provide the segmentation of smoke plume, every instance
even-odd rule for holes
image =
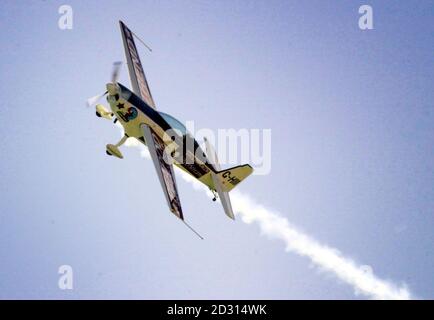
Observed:
[[[336,249],[320,243],[312,237],[301,231],[289,222],[289,220],[277,212],[258,203],[249,196],[237,190],[235,190],[230,193],[234,212],[244,223],[249,224],[255,223],[258,224],[262,234],[271,239],[276,239],[282,241],[285,245],[286,251],[309,259],[315,266],[336,276],[337,278],[353,287],[356,295],[360,294],[372,299],[410,299],[411,295],[405,285],[399,286],[389,281],[381,279],[374,275],[371,267],[363,265],[358,265],[352,260],[341,253]],[[211,192],[203,185],[182,170],[177,170],[180,176],[187,182],[193,185],[194,189],[204,191],[208,196],[212,196]],[[140,145],[141,156],[150,159],[148,150]],[[130,144],[130,146],[136,146],[139,144]]]

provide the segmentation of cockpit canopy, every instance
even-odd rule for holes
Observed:
[[[174,129],[179,130],[179,131],[182,135],[186,135],[187,134],[187,130],[184,124],[172,116],[163,112],[159,112],[159,113],[166,122]]]

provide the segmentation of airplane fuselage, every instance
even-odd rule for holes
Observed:
[[[171,154],[174,164],[214,190],[214,184],[211,177],[211,171],[215,172],[213,165],[207,160],[206,156],[195,139],[186,131],[184,126],[179,121],[167,114],[157,111],[149,106],[139,97],[120,83],[115,84],[109,83],[107,86],[108,95],[107,100],[114,115],[122,126],[127,137],[133,137],[137,139],[146,146],[146,142],[143,136],[142,125],[144,124],[150,127],[161,140],[163,141],[168,154]]]

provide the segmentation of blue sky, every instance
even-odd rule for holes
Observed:
[[[272,168],[269,175],[249,177],[239,188],[262,204],[281,212],[288,220],[321,242],[336,248],[359,263],[370,265],[378,277],[405,284],[417,298],[434,298],[434,237],[433,70],[433,2],[349,1],[176,1],[133,1],[126,3],[119,1],[1,1],[0,85],[3,99],[0,132],[2,151],[0,166],[0,298],[54,298],[59,299],[108,298],[343,299],[357,299],[353,288],[312,267],[308,259],[285,253],[283,244],[261,237],[258,227],[228,220],[220,207],[179,179],[178,183],[185,216],[207,239],[201,242],[169,213],[151,162],[141,158],[137,149],[122,148],[125,160],[106,157],[105,145],[119,140],[119,130],[84,107],[85,99],[103,91],[113,62],[125,59],[117,20],[121,19],[153,48],[151,55],[140,46],[145,71],[158,109],[205,128],[268,128],[272,130]],[[362,31],[358,28],[358,7],[364,3],[374,7],[374,30]],[[66,263],[74,269],[74,290],[59,290],[57,268]],[[58,29],[58,7],[67,2],[74,10],[73,30]],[[125,67],[119,81],[129,84]]]

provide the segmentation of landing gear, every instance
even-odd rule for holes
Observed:
[[[120,146],[126,141],[128,137],[125,134],[120,141],[115,145],[109,144],[106,147],[106,154],[110,156],[114,156],[118,158],[123,159],[123,156],[119,149]]]
[[[217,199],[217,195],[215,191],[211,189],[211,191],[214,197],[213,197],[212,201],[215,202]]]
[[[98,117],[102,117],[109,120],[112,120],[113,116],[114,116],[113,112],[112,112],[108,110],[101,104],[97,104],[96,107],[96,116]]]

